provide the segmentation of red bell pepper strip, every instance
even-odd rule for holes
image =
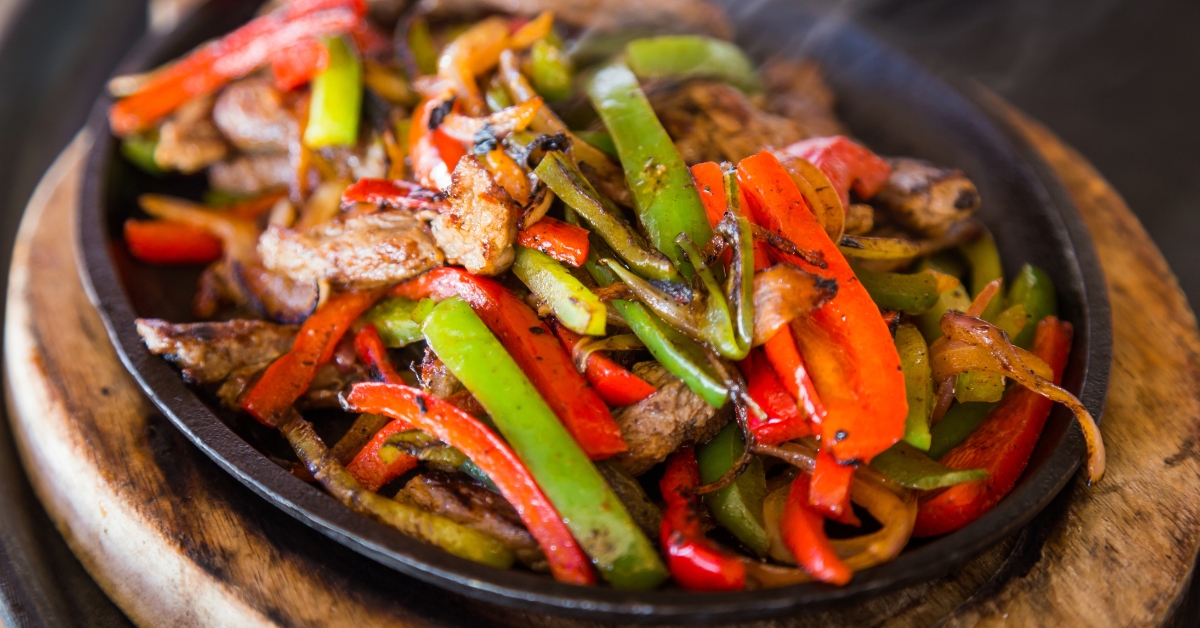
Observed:
[[[875,195],[886,183],[891,174],[891,168],[889,164],[870,150],[842,136],[832,136],[807,139],[788,146],[784,151],[807,160],[825,173],[841,198],[844,208],[850,208],[849,192],[852,188],[859,198],[868,199]]]
[[[619,428],[608,409],[595,390],[577,371],[570,356],[532,309],[495,280],[473,275],[460,268],[442,267],[430,271],[393,289],[391,294],[417,300],[428,297],[437,300],[458,296],[464,299],[498,338],[583,450],[593,461],[609,457],[628,449]]]
[[[765,356],[777,375],[782,386],[797,402],[813,432],[821,429],[826,412],[798,349],[790,327],[784,325],[764,345]]]
[[[587,260],[589,251],[588,230],[550,217],[544,217],[539,221],[527,228],[518,232],[517,243],[521,246],[541,251],[556,260],[574,267],[581,267]]]
[[[355,351],[361,362],[377,371],[381,379],[389,383],[401,384],[405,383],[388,359],[386,347],[374,324],[367,324],[356,333],[354,340]]]
[[[691,173],[710,224],[715,227],[722,219],[727,209],[726,197],[723,174],[721,166],[713,162],[702,162],[691,167]]]
[[[664,516],[661,529],[661,543],[667,555],[668,568],[675,581],[685,589],[703,591],[733,591],[745,589],[747,568],[739,557],[723,550],[705,537],[699,522],[699,501],[694,493],[700,482],[699,469],[693,449],[689,446],[677,450],[668,461],[665,472],[660,482],[660,488],[665,503]]]
[[[850,487],[855,469],[854,465],[842,465],[822,448],[818,453],[809,488],[809,505],[826,517],[842,523],[857,526],[861,525],[851,506]]]
[[[208,264],[219,258],[222,252],[222,241],[203,228],[187,224],[162,220],[141,221],[127,220],[124,226],[124,239],[131,254],[140,261],[155,264]]]
[[[1014,387],[963,442],[950,451],[940,460],[941,464],[954,469],[985,468],[990,476],[983,480],[955,485],[931,498],[920,502],[914,532],[915,537],[935,536],[956,530],[976,520],[1002,500],[1012,489],[1023,472],[1039,439],[1054,402],[1023,387]],[[1059,384],[1069,356],[1073,330],[1070,324],[1049,315],[1037,325],[1032,352],[1047,363],[1053,371],[1055,384]]]
[[[655,387],[599,352],[594,352],[589,355],[584,375],[607,405],[616,407],[627,406],[637,403],[657,392]],[[550,325],[567,351],[571,352],[584,337],[568,329],[560,323],[555,322]]]
[[[360,0],[302,0],[286,4],[272,12],[256,19],[218,40],[202,46],[180,61],[158,73],[136,92],[114,104],[109,113],[110,125],[116,135],[125,136],[147,128],[195,97],[212,93],[227,83],[248,75],[269,62],[274,54],[300,42],[349,32],[365,12],[365,4]]]
[[[362,56],[376,58],[388,53],[392,48],[391,38],[373,25],[366,19],[360,19],[351,30],[349,34],[354,42],[356,47]]]
[[[315,76],[328,67],[329,61],[329,53],[327,48],[320,40],[306,39],[295,43],[272,54],[270,61],[273,78],[277,89],[284,92],[293,90],[311,81]]]
[[[438,192],[404,181],[395,181],[383,179],[363,178],[347,187],[342,196],[342,204],[361,203],[407,209],[442,211],[449,208],[445,198]]]
[[[414,177],[424,187],[441,191],[447,191],[452,183],[451,175],[461,158],[467,155],[463,145],[438,129],[430,129],[430,122],[434,111],[444,106],[444,101],[437,99],[426,99],[419,104],[409,132],[409,151]]]
[[[750,427],[758,443],[772,446],[784,442],[811,435],[813,430],[806,417],[801,411],[794,397],[790,395],[779,379],[762,351],[756,349],[751,352],[747,359],[739,363],[739,367],[747,382],[747,392],[768,416],[768,420],[764,422],[755,417],[752,412],[749,417]]]
[[[843,586],[851,579],[852,573],[833,548],[825,534],[823,518],[809,506],[809,475],[801,472],[792,483],[784,507],[780,523],[781,534],[784,544],[804,569],[819,580]]]
[[[358,412],[369,412],[407,421],[416,427],[459,449],[491,478],[504,498],[514,506],[529,531],[542,547],[554,576],[559,581],[582,585],[593,585],[596,581],[590,562],[555,509],[519,458],[501,437],[474,418],[445,401],[409,386],[381,383],[363,383],[355,385],[347,399],[350,408]]]
[[[384,462],[380,454],[389,439],[394,435],[413,430],[413,426],[406,421],[398,419],[389,422],[378,432],[371,439],[346,467],[348,472],[368,491],[375,492],[387,484],[416,467],[419,462],[418,458],[406,452],[399,452],[396,458],[389,463]]]
[[[303,324],[291,350],[270,365],[241,402],[242,408],[267,427],[278,427],[292,405],[308,388],[318,368],[331,359],[341,338],[355,320],[382,296],[382,290],[337,293],[331,296]]]
[[[805,269],[837,280],[838,294],[818,311],[792,322],[799,350],[826,411],[820,427],[822,447],[843,463],[854,461],[865,463],[904,436],[907,407],[904,378],[893,339],[879,311],[836,246],[822,228],[783,166],[773,155],[766,151],[743,160],[738,167],[739,179],[746,194],[751,215],[761,225],[789,239],[799,247],[822,252],[827,269],[812,267]]]

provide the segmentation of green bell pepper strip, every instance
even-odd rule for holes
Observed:
[[[574,68],[568,56],[559,45],[548,36],[535,42],[530,49],[530,59],[529,72],[531,81],[536,92],[550,102],[564,100],[570,97],[573,91]]]
[[[970,287],[970,295],[973,300],[992,281],[999,278],[1003,279],[1003,270],[1000,255],[995,242],[989,231],[985,230],[976,240],[960,246],[959,250],[967,260],[971,268]],[[1005,308],[1002,290],[989,304],[980,318],[990,321]]]
[[[418,18],[412,22],[408,32],[408,45],[418,69],[421,75],[433,75],[437,73],[438,54],[427,22],[423,19]],[[409,77],[413,79],[418,77]]]
[[[514,105],[510,95],[502,83],[498,79],[494,78],[489,85],[485,93],[485,99],[491,112],[495,113]]]
[[[692,269],[675,245],[675,239],[682,232],[694,242],[707,243],[713,234],[690,172],[640,87],[636,76],[624,65],[617,63],[603,68],[596,72],[587,87],[590,100],[612,136],[630,188],[639,220],[654,247],[667,256],[685,277],[691,277]]]
[[[569,329],[579,334],[597,336],[605,335],[607,311],[604,303],[575,277],[560,263],[544,253],[517,245],[512,271],[530,290],[549,306],[561,323]]]
[[[593,147],[613,157],[618,157],[615,145],[610,134],[602,131],[580,131],[574,133],[577,137]]]
[[[929,359],[929,350],[919,330],[911,324],[902,324],[897,329],[895,336],[896,345],[904,375],[909,412],[906,421],[904,441],[921,450],[928,450],[931,443],[930,424],[934,403],[934,396],[931,367]]]
[[[699,35],[669,35],[635,40],[627,44],[624,58],[630,70],[640,79],[674,78],[679,79],[704,78],[716,79],[730,84],[745,92],[761,91],[762,85],[754,64],[740,48],[731,42]]]
[[[906,442],[902,441],[874,457],[869,464],[872,468],[907,488],[923,490],[932,490],[984,479],[990,474],[984,469],[961,470],[948,468],[932,459],[924,453]]]
[[[498,488],[488,475],[475,463],[468,458],[457,467],[459,471],[469,476],[493,492],[499,492]]]
[[[940,460],[944,455],[966,439],[985,418],[997,403],[973,402],[970,403],[954,403],[947,411],[941,420],[931,429],[931,442],[928,454],[933,460]]]
[[[125,137],[120,143],[120,153],[127,160],[144,172],[159,178],[167,172],[155,161],[154,156],[158,143],[157,137],[142,133],[137,133]]]
[[[1008,296],[1008,303],[1023,305],[1029,318],[1024,328],[1016,335],[1009,334],[1015,345],[1027,350],[1032,346],[1036,325],[1047,316],[1057,316],[1058,312],[1054,285],[1048,274],[1039,268],[1026,263],[1013,281]]]
[[[546,155],[535,170],[535,174],[544,183],[591,227],[593,232],[601,237],[608,246],[638,274],[649,279],[666,280],[678,280],[678,275],[668,258],[659,252],[646,247],[642,238],[621,216],[620,210],[609,200],[594,189],[570,158],[559,152],[552,152]]]
[[[359,513],[367,515],[399,530],[408,535],[441,548],[454,555],[483,564],[503,569],[509,568],[515,560],[514,554],[494,537],[474,530],[408,503],[392,500],[365,490],[341,464],[333,458],[311,425],[293,412],[292,417],[281,425],[281,431],[305,466],[335,499]]]
[[[616,589],[651,589],[667,579],[666,569],[649,540],[636,525],[619,499],[501,344],[465,301],[455,297],[439,303],[422,326],[430,347],[490,414],[498,429],[524,464],[604,578]]]
[[[762,460],[756,456],[743,473],[729,486],[703,496],[704,500],[718,523],[729,531],[758,556],[765,557],[769,547],[769,542],[762,518],[763,504],[767,492]],[[696,453],[702,483],[707,484],[719,480],[740,460],[745,447],[745,443],[740,428],[735,422],[730,422],[707,444],[697,448]]]
[[[713,229],[732,249],[725,289],[726,296],[733,314],[733,323],[738,345],[747,354],[753,343],[754,331],[754,270],[755,262],[753,232],[751,223],[746,217],[740,205],[740,192],[736,169],[731,166],[723,172],[728,214]]]
[[[391,297],[382,300],[364,314],[364,319],[375,326],[386,347],[393,348],[403,347],[424,339],[419,324],[432,309],[435,303],[430,299],[423,299],[416,301],[402,297]]]
[[[960,402],[998,402],[1003,396],[1005,388],[1005,377],[998,373],[987,373],[967,372],[959,375],[956,383],[955,398]],[[1017,304],[997,314],[990,322],[1002,330],[1011,338],[1016,337],[1027,325],[1028,317],[1023,304]]]
[[[719,409],[724,405],[728,397],[729,390],[709,368],[703,350],[690,339],[666,323],[639,302],[626,300],[615,300],[611,303],[617,311],[658,362],[710,405]],[[612,253],[603,242],[593,234],[588,259],[584,267],[600,286],[609,286],[617,281],[617,276],[599,262],[602,255],[606,257]],[[568,223],[578,224],[579,218],[569,210],[566,215]]]
[[[937,281],[932,273],[924,272],[909,274],[874,272],[855,266],[854,272],[875,303],[882,309],[899,311],[909,314],[920,314],[930,310],[938,303]]]
[[[701,315],[700,336],[699,340],[709,343],[721,356],[733,360],[743,360],[749,352],[751,342],[741,342],[734,328],[734,322],[727,299],[715,277],[695,243],[682,233],[676,238],[676,244],[684,251],[695,271],[694,275],[705,289],[704,308]],[[748,300],[742,292],[742,285],[736,285],[741,301],[750,309],[751,317],[749,333],[751,341],[753,334],[753,286],[751,278]],[[746,275],[740,272],[736,279],[740,284]],[[737,257],[745,261],[744,251],[739,250]],[[751,248],[749,260],[753,260],[753,253]],[[735,287],[732,277],[730,286]],[[741,233],[740,224],[737,233]],[[745,231],[749,233],[748,225]]]
[[[312,81],[309,117],[303,139],[305,146],[315,149],[333,146],[351,146],[357,143],[363,89],[361,61],[344,38],[327,39],[326,44],[329,54],[329,63],[326,69],[319,73]]]
[[[934,306],[925,312],[917,316],[916,322],[927,342],[931,344],[943,335],[940,326],[941,319],[947,311],[952,310],[964,312],[969,308],[971,300],[964,287],[960,285],[953,289],[939,294]]]

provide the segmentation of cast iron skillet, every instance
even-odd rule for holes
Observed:
[[[672,588],[644,593],[568,586],[528,572],[495,570],[460,559],[350,511],[314,486],[302,482],[267,457],[286,454],[286,445],[276,434],[220,409],[215,400],[189,389],[174,368],[145,349],[134,328],[137,315],[187,321],[197,271],[147,267],[132,260],[121,243],[121,224],[136,213],[136,195],[153,191],[186,196],[200,194],[202,181],[180,177],[153,180],[119,158],[104,116],[111,101],[106,95],[97,103],[89,127],[95,142],[87,168],[78,231],[83,253],[83,278],[125,365],[164,414],[207,455],[265,499],[338,542],[399,571],[472,597],[531,610],[625,621],[703,621],[744,620],[864,598],[886,590],[943,575],[1022,527],[1044,508],[1074,474],[1085,448],[1069,411],[1056,406],[1025,473],[1011,494],[992,511],[960,531],[912,546],[896,560],[856,574],[848,587],[814,584],[730,594],[694,594]],[[759,2],[751,15],[734,15],[748,51],[761,57],[774,53],[818,58],[838,96],[840,114],[857,136],[882,154],[914,155],[963,169],[976,181],[984,200],[981,216],[996,236],[1010,276],[1026,261],[1049,270],[1058,288],[1060,315],[1076,327],[1073,350],[1063,386],[1080,396],[1096,418],[1102,413],[1111,358],[1110,313],[1103,279],[1093,246],[1072,201],[1039,157],[1004,120],[980,89],[939,77],[853,27],[819,20],[784,1]],[[204,40],[227,32],[250,17],[254,7],[236,0],[213,0],[172,33],[143,41],[122,66],[121,72],[143,71],[178,56]]]

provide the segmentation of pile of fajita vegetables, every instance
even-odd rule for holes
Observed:
[[[685,589],[730,591],[818,580],[843,586],[858,571],[894,559],[912,538],[947,534],[973,522],[1002,500],[1021,477],[1055,401],[1072,409],[1087,439],[1089,481],[1104,473],[1104,451],[1097,426],[1079,400],[1058,386],[1069,357],[1073,327],[1059,318],[1051,277],[1031,264],[1005,279],[995,240],[971,214],[979,200],[965,175],[914,160],[884,158],[843,135],[819,135],[776,99],[775,89],[741,50],[717,34],[611,36],[584,56],[573,37],[592,30],[567,14],[454,18],[414,8],[383,18],[361,0],[291,0],[271,4],[248,24],[151,73],[114,79],[110,124],[130,162],[159,177],[208,172],[211,189],[203,202],[153,195],[141,198],[142,217],[125,224],[125,242],[134,258],[150,264],[203,264],[192,323],[138,322],[149,349],[177,363],[191,382],[285,437],[297,459],[278,461],[354,510],[468,560],[504,569],[518,563],[567,583],[651,590],[669,579]],[[948,200],[937,197],[946,176],[971,189]]]

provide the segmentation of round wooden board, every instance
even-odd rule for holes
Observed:
[[[121,365],[80,283],[72,237],[83,159],[89,143],[82,135],[68,148],[45,177],[24,218],[13,259],[5,334],[6,383],[20,452],[39,497],[87,570],[134,621],[144,626],[238,625],[452,626],[465,625],[580,626],[589,624],[479,603],[433,588],[380,566],[328,540],[259,499],[212,463],[156,411]],[[1026,529],[945,578],[893,592],[865,603],[758,624],[765,626],[871,625],[878,626],[975,625],[979,624],[1157,626],[1170,617],[1185,590],[1200,546],[1200,340],[1193,315],[1159,252],[1120,198],[1085,161],[1042,128],[1013,114],[1015,120],[1057,171],[1079,205],[1095,239],[1107,275],[1114,317],[1114,362],[1104,427],[1110,466],[1103,483],[1089,490],[1078,478]]]

